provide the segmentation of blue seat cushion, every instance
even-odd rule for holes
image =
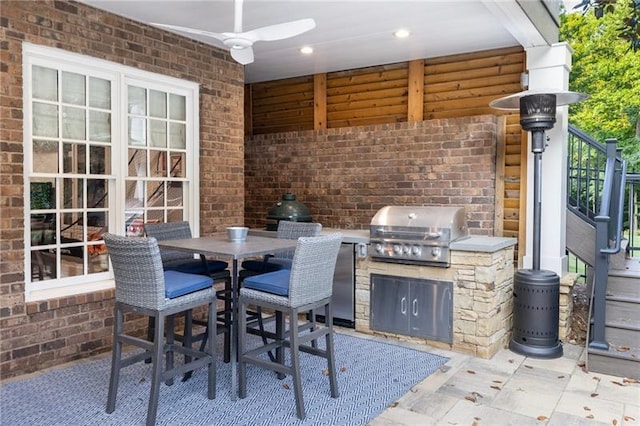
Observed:
[[[271,263],[271,261],[267,261],[266,263],[262,260],[244,260],[241,265],[242,268],[253,272],[264,273],[272,272],[277,271],[283,269],[282,265],[274,263]]]
[[[253,276],[246,278],[243,282],[243,286],[246,288],[270,293],[282,296],[288,296],[290,274],[292,270],[286,269],[272,272]]]
[[[213,260],[207,260],[206,267],[204,262],[200,259],[194,259],[190,260],[178,260],[166,262],[162,265],[165,271],[175,271],[192,274],[208,275],[225,270],[228,266],[228,262]]]
[[[171,271],[164,271],[165,289],[165,296],[171,299],[204,289],[211,288],[213,284],[213,279],[207,276],[184,273],[170,270]]]

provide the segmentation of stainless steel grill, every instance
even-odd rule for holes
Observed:
[[[468,236],[464,207],[414,206],[386,206],[378,211],[371,221],[369,255],[375,260],[389,262],[447,267],[450,265],[450,243]]]

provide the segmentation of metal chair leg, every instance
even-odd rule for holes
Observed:
[[[212,357],[211,362],[208,367],[208,399],[214,399],[216,394],[216,365],[217,359],[216,338],[215,340],[216,332],[216,303],[214,302],[208,305],[208,319],[207,332],[210,343],[208,354]]]
[[[155,425],[159,395],[162,373],[162,359],[164,343],[164,331],[165,319],[160,312],[155,316],[156,324],[153,347],[152,364],[152,381],[146,422],[147,426],[151,426]]]
[[[182,342],[183,346],[192,349],[192,334],[193,318],[193,314],[192,310],[186,310],[185,313],[183,338]],[[188,370],[183,376],[182,381],[184,382],[188,380],[192,377],[193,372]],[[191,356],[185,354],[184,359],[184,363],[187,364],[192,360]],[[203,342],[205,339],[203,337]],[[203,348],[200,349],[203,351]]]
[[[296,406],[297,417],[303,420],[305,417],[305,412],[302,388],[300,372],[299,345],[298,327],[293,323],[297,322],[297,309],[290,309],[289,314],[291,323],[290,330],[290,343],[292,376]]]
[[[247,394],[246,371],[246,363],[243,358],[243,355],[246,351],[246,329],[247,325],[246,316],[247,315],[246,308],[246,304],[240,301],[238,309],[238,351],[237,351],[239,360],[238,364],[239,388],[239,398],[245,398]]]
[[[113,341],[112,356],[111,373],[108,394],[106,412],[110,414],[115,410],[115,405],[117,394],[121,364],[122,350],[122,342],[119,337],[123,329],[123,312],[119,309],[117,301],[114,308],[114,315],[115,323],[114,321]]]
[[[328,329],[327,333],[325,337],[326,341],[326,347],[327,363],[329,375],[331,397],[336,398],[340,395],[339,394],[337,383],[336,372],[333,337],[333,328],[332,307],[330,302],[325,307],[325,318],[326,320],[325,324]]]

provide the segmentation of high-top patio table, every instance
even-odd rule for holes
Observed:
[[[232,286],[231,290],[232,296],[232,317],[230,330],[231,350],[231,399],[236,401],[237,395],[237,338],[238,334],[237,307],[239,287],[239,281],[238,260],[277,252],[281,250],[295,248],[297,240],[281,239],[249,235],[244,242],[230,242],[226,234],[216,234],[212,236],[186,239],[157,241],[159,246],[173,249],[182,250],[194,253],[198,253],[208,256],[227,258],[232,261]]]

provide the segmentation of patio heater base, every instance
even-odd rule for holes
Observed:
[[[513,337],[509,344],[509,349],[516,353],[535,358],[551,359],[561,357],[563,353],[563,349],[558,337],[559,311],[559,276],[552,271],[528,269],[517,270],[514,276],[514,290]]]

